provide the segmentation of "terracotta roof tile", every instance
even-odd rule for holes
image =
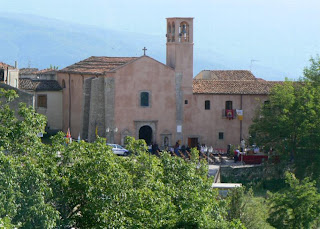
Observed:
[[[41,69],[43,70],[39,70],[34,73],[34,74],[38,75],[47,74],[54,74],[58,71],[57,70],[51,69]]]
[[[74,64],[67,67],[59,71],[60,72],[72,73],[91,74],[95,74],[100,75],[113,70],[134,60],[138,58],[136,57],[101,57],[93,56],[91,57]]]
[[[22,68],[20,69],[19,70],[19,75],[28,74],[33,74],[38,71],[38,68]]]
[[[195,79],[222,80],[232,80],[230,81],[239,80],[241,81],[246,80],[256,80],[255,76],[250,72],[252,71],[244,70],[202,70],[195,78]]]
[[[25,90],[40,91],[59,91],[63,89],[61,87],[56,80],[37,80],[31,79],[25,78],[27,79],[19,79],[19,89]]]
[[[8,68],[13,68],[13,66],[7,64],[2,62],[0,62],[0,68],[3,68],[1,69],[5,68],[10,67]]]
[[[279,81],[268,81],[256,80],[238,81],[206,80],[193,80],[193,93],[198,94],[269,94],[272,87],[277,84],[284,83]]]

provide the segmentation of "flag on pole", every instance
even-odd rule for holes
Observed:
[[[71,137],[70,130],[69,128],[68,128],[66,137],[69,138]]]
[[[71,143],[72,142],[71,137],[70,131],[69,127],[67,131],[66,140],[67,144]]]

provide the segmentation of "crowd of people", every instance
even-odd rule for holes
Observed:
[[[191,147],[187,145],[182,145],[181,146],[180,141],[177,141],[173,147],[166,147],[164,150],[171,153],[172,156],[175,156],[180,157],[186,159],[190,159],[191,157]],[[209,160],[213,160],[213,154],[212,156],[213,151],[213,147],[212,146],[208,147],[204,144],[201,145],[200,142],[197,146],[197,149],[199,154],[199,158],[208,160],[208,154],[209,156]],[[154,155],[159,156],[161,151],[157,143],[151,143],[151,145],[149,147],[149,152]]]

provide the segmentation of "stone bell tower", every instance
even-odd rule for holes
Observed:
[[[186,125],[184,125],[184,121],[188,119],[187,114],[184,110],[184,105],[191,101],[192,95],[193,67],[193,18],[186,18],[175,17],[171,18],[167,18],[167,32],[166,36],[167,40],[166,47],[166,65],[172,67],[175,71],[175,79],[176,101],[176,123],[177,127],[176,134],[176,140],[184,142],[184,134],[186,129]]]
[[[176,73],[182,73],[183,77],[181,86],[183,90],[187,89],[186,92],[191,89],[191,94],[192,92],[193,66],[193,18],[181,18],[176,17],[172,18],[167,18],[167,31],[166,38],[167,36],[166,51],[166,64],[171,67],[175,69]]]

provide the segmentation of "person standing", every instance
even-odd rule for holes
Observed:
[[[245,141],[243,138],[240,143],[241,148],[241,152],[244,152],[245,150]]]
[[[160,150],[157,143],[155,142],[152,146],[152,154],[158,156],[159,156],[159,152]]]

